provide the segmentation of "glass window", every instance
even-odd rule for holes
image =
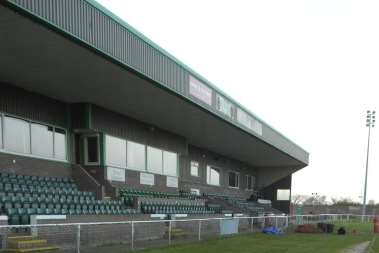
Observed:
[[[230,117],[232,116],[232,108],[233,106],[231,102],[225,98],[220,95],[217,94],[217,109],[221,112]]]
[[[195,195],[200,196],[200,190],[195,188],[191,188],[190,191],[192,195]]]
[[[67,160],[67,155],[66,148],[67,150],[66,132],[64,129],[56,128],[55,127],[54,138],[54,154],[56,159],[65,160]]]
[[[91,164],[98,164],[99,162],[99,147],[98,136],[87,136],[86,139],[86,163]]]
[[[239,174],[234,172],[229,172],[229,187],[231,187],[238,188],[239,186]]]
[[[246,176],[247,180],[247,183],[246,188],[249,190],[253,190],[255,185],[255,176],[248,175]]]
[[[146,159],[145,152],[145,145],[129,141],[127,141],[127,168],[135,170],[140,170],[145,171],[146,169],[146,164],[145,166]]]
[[[177,159],[177,154],[172,152],[164,151],[163,152],[163,171],[165,175],[176,176],[177,176],[177,164],[178,166]]]
[[[115,167],[126,168],[126,154],[127,156],[126,147],[126,140],[125,140],[111,136],[106,135],[105,138],[106,159],[106,161],[107,165]]]
[[[199,163],[196,161],[191,161],[190,167],[191,165],[190,170],[191,176],[197,176],[195,177],[199,176]]]
[[[23,120],[18,119],[10,117],[5,117],[4,124],[4,144],[6,150],[9,151],[26,154],[30,154],[30,127],[29,123]]]
[[[163,167],[162,154],[162,150],[148,146],[147,149],[147,165],[148,171],[155,173],[162,174],[163,170],[162,165]]]
[[[53,156],[53,128],[48,126],[37,124],[32,123],[30,128],[31,130],[31,150],[33,155],[52,158]]]
[[[2,116],[0,113],[0,149],[4,148],[3,147],[3,143],[2,132],[3,127],[2,126]]]
[[[219,186],[220,184],[220,174],[219,170],[210,166],[207,166],[207,183],[210,185],[214,185]]]
[[[289,201],[290,199],[290,190],[288,189],[278,189],[277,192],[277,200],[280,201]]]
[[[194,97],[209,105],[212,105],[212,90],[207,86],[194,77],[190,76],[189,81],[189,93]]]

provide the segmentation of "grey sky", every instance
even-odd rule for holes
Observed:
[[[245,0],[210,0],[206,1],[194,0],[189,1],[161,0],[99,0],[100,3],[175,56],[205,77],[298,144],[311,153],[310,166],[294,175],[293,180],[293,193],[309,194],[313,192],[330,196],[349,196],[357,200],[362,195],[363,187],[367,134],[365,126],[365,109],[379,109],[379,35],[378,31],[379,17],[379,1],[375,0]],[[372,137],[368,198],[379,200],[379,167],[378,129],[374,129]]]

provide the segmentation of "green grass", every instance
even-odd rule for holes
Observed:
[[[335,223],[335,231],[337,231],[339,227],[343,227],[347,230],[347,234],[350,235],[354,233],[354,232],[357,234],[373,234],[373,224],[371,223],[365,222],[367,223],[363,223],[359,221],[352,221],[350,222],[333,222],[334,225]]]
[[[339,253],[343,250],[359,243],[372,240],[372,224],[367,223],[353,222],[345,223],[339,222],[335,222],[335,230],[342,226],[346,228],[348,235],[342,236],[335,234],[331,235],[321,234],[297,234],[291,233],[287,235],[276,236],[266,235],[259,233],[246,235],[242,235],[233,237],[195,243],[141,251],[144,253],[210,253],[214,252],[217,253],[282,253],[314,253]],[[372,253],[378,253],[379,242],[373,244]],[[354,230],[356,234],[352,234]]]
[[[373,239],[372,244],[373,245],[370,245],[369,251],[366,253],[378,253],[379,251],[379,236],[377,236]]]
[[[335,222],[335,232],[341,225],[347,229],[348,234],[344,236],[337,235],[336,233],[332,234],[302,234],[290,233],[278,236],[270,235],[265,235],[261,233],[248,234],[229,237],[225,237],[213,240],[180,244],[174,246],[144,250],[138,252],[145,253],[305,253],[341,253],[341,251],[362,242],[371,241],[374,237],[372,231],[372,224],[369,223],[363,224],[359,222],[353,222],[345,223]],[[102,247],[91,249],[91,253],[101,253],[105,252],[114,253],[118,253],[125,252],[125,245],[113,245],[115,246]],[[368,253],[379,253],[379,235],[376,240],[372,245],[371,249]]]
[[[280,236],[273,236],[261,234],[253,234],[249,235],[238,236],[230,238],[221,239],[198,243],[175,246],[167,248],[148,250],[142,251],[145,253],[194,253],[208,253],[212,252],[219,253],[256,253],[254,252],[261,253],[303,253],[305,252],[310,253],[314,252],[321,253],[337,253],[344,249],[359,243],[370,240],[372,238],[367,235],[361,235],[345,237],[336,235],[317,235],[295,234]]]

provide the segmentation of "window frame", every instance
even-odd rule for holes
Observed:
[[[228,173],[228,187],[234,189],[240,189],[240,172],[235,171],[233,170],[229,170]],[[236,175],[237,179],[237,186],[231,186],[230,183],[230,174],[233,173]]]
[[[190,176],[195,177],[200,177],[199,172],[200,163],[198,161],[194,160],[190,160]],[[194,163],[198,164],[197,165],[196,170],[197,168],[197,172],[195,176],[192,172],[192,170],[193,166],[191,165]]]
[[[291,189],[287,189],[279,188],[277,189],[276,190],[276,201],[290,201],[291,199]],[[286,191],[287,192],[288,190],[288,200],[287,198],[285,199],[281,199],[283,198],[279,199],[278,195],[279,197],[279,191],[283,191],[282,192]]]
[[[14,115],[10,113],[0,112],[1,123],[2,125],[1,129],[2,133],[2,143],[0,143],[0,152],[2,153],[34,158],[38,159],[58,162],[69,163],[70,161],[69,157],[70,149],[68,143],[68,130],[64,127],[35,120],[29,120],[31,119],[21,117],[17,115]],[[22,153],[14,151],[7,150],[5,146],[5,139],[6,141],[5,135],[6,131],[5,124],[5,118],[8,117],[13,118],[27,122],[29,126],[29,141],[30,149],[28,153]],[[33,154],[32,147],[32,138],[31,125],[36,124],[53,128],[53,156],[51,157],[44,156]],[[65,139],[64,144],[65,142],[65,159],[56,158],[55,151],[55,129],[58,128],[64,131]]]
[[[151,145],[146,145],[146,166],[147,172],[154,174],[157,174],[164,175],[163,166],[163,150],[156,147],[150,146]],[[154,170],[155,169],[154,167],[152,171],[149,165],[149,147],[151,151],[158,151],[160,152],[161,160],[161,166],[160,170],[161,172],[156,171],[158,170]]]
[[[87,135],[83,135],[84,155],[84,164],[90,166],[99,166],[101,162],[100,149],[100,138],[99,134],[85,134]],[[88,137],[97,137],[97,155],[98,161],[96,162],[89,162],[88,159]]]
[[[107,147],[105,143],[105,166],[135,171],[157,175],[161,175],[170,177],[174,177],[178,178],[180,171],[179,165],[180,165],[179,159],[180,155],[176,152],[156,147],[157,146],[148,145],[121,137],[112,135],[110,134],[104,133],[104,141],[106,144],[106,138],[107,136],[123,140],[126,144],[126,167],[120,167],[113,164],[109,164],[106,157]],[[128,153],[130,149],[130,145],[134,145],[132,144],[140,145],[143,150],[143,159],[144,167],[140,169],[130,166],[128,157]],[[153,171],[149,170],[148,165],[148,149],[149,147],[155,150],[159,150],[161,153],[161,172]],[[165,167],[165,154],[170,153],[176,156],[176,164],[175,175],[166,172]],[[85,145],[84,140],[82,145]],[[84,148],[83,151],[87,152]],[[89,136],[91,135],[86,135]],[[86,152],[85,155],[86,157]]]
[[[124,169],[124,171],[127,167],[127,140],[123,139],[124,138],[117,137],[112,135],[104,134],[104,145],[105,149],[104,156],[104,163],[107,167],[111,167],[115,168]],[[107,137],[120,140],[125,141],[125,162],[125,166],[123,167],[112,163],[108,161],[108,152]]]
[[[129,170],[137,171],[146,173],[147,171],[148,173],[147,166],[147,145],[146,145],[142,143],[137,142],[126,139],[126,169]],[[128,149],[129,151],[128,143],[131,143],[141,145],[143,146],[144,154],[144,167],[143,169],[139,169],[132,167],[131,168],[128,164]]]
[[[53,156],[55,161],[67,161],[68,163],[68,155],[70,151],[68,143],[68,133],[67,129],[66,129],[62,127],[54,126],[53,129]],[[64,131],[64,137],[65,137],[64,141],[65,147],[65,159],[56,158],[56,139],[56,129],[58,128]]]
[[[220,168],[216,166],[211,165],[207,165],[206,177],[206,181],[207,185],[219,187],[223,186],[221,184],[221,168]],[[218,184],[213,184],[212,185],[211,180],[209,176],[211,175],[208,175],[208,168],[212,169],[212,168],[218,172],[219,174],[219,180]]]
[[[171,177],[177,177],[178,179],[179,175],[178,175],[179,173],[179,154],[175,152],[168,151],[163,149],[161,149],[162,151],[162,165],[163,175]],[[175,175],[172,175],[168,173],[166,173],[165,166],[165,153],[169,153],[174,154],[176,158],[176,162],[175,167],[176,165],[175,171]]]
[[[30,127],[30,154],[37,157],[41,157],[48,158],[52,159],[55,158],[55,128],[47,125],[46,124],[42,124],[31,122],[29,123]],[[51,135],[51,156],[47,156],[39,154],[33,153],[36,152],[34,146],[34,141],[35,141],[33,137],[33,126],[37,126],[38,127],[43,126],[48,128],[50,127],[52,128]]]
[[[254,191],[256,178],[254,175],[246,175],[246,190],[249,191]],[[247,183],[249,183],[248,179],[249,181],[249,177],[251,181],[251,188],[249,188],[249,184]]]

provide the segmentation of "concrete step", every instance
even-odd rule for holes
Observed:
[[[9,236],[7,237],[8,241],[16,241],[31,240],[38,239],[34,236],[28,235],[11,235],[13,236]]]
[[[38,252],[45,252],[59,250],[59,247],[55,246],[47,246],[43,247],[32,248],[18,249],[6,249],[1,252],[17,253],[21,253]]]
[[[171,233],[171,237],[172,239],[176,238],[185,237],[189,234],[188,233],[182,229],[178,228],[172,228]],[[168,229],[163,237],[168,238],[169,233]]]
[[[47,242],[47,240],[41,239],[32,239],[28,240],[9,240],[8,243],[8,248],[11,249],[22,249],[33,248],[37,248],[46,246]]]

